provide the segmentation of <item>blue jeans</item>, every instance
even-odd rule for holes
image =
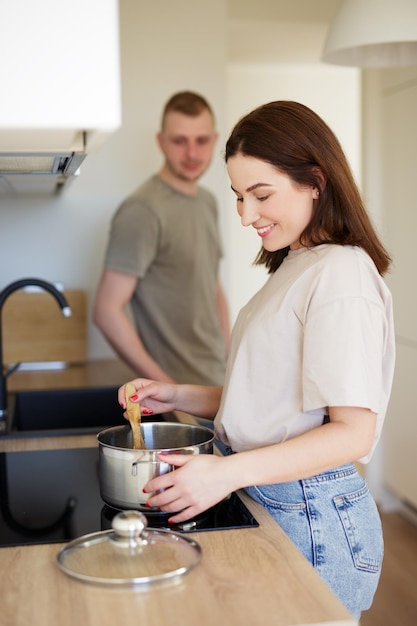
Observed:
[[[381,520],[375,503],[366,483],[353,464],[348,464],[303,480],[286,483],[250,487],[245,490],[253,499],[263,505],[354,617],[359,620],[362,611],[370,608],[379,580],[384,550]]]

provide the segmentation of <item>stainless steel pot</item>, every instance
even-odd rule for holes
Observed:
[[[212,454],[214,433],[207,427],[170,422],[149,422],[140,425],[147,450],[137,450],[133,449],[132,431],[129,425],[117,426],[101,431],[97,436],[99,447],[99,480],[101,497],[108,505],[120,509],[133,509],[145,511],[153,511],[145,506],[149,495],[142,492],[143,488],[150,479],[173,470],[175,467],[158,459],[158,452],[163,451],[168,454]]]

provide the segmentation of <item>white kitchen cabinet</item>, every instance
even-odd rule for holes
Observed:
[[[61,3],[54,0],[15,0],[4,4],[1,11],[0,30],[0,51],[3,61],[0,68],[2,90],[0,113],[0,150],[15,149],[39,149],[38,141],[51,142],[52,149],[63,148],[54,142],[54,134],[58,141],[73,137],[75,131],[87,131],[92,146],[100,132],[112,131],[120,125],[120,96],[119,21],[117,0],[72,0],[68,3]]]
[[[381,197],[383,208],[384,240],[393,257],[393,268],[386,280],[393,294],[396,332],[397,358],[393,390],[384,432],[382,472],[384,485],[403,501],[417,508],[417,479],[416,462],[417,440],[417,285],[416,275],[417,261],[416,234],[417,230],[417,197],[415,192],[417,160],[417,68],[405,70],[389,71],[382,72],[381,89],[381,128],[382,146]]]
[[[0,190],[4,192],[61,190],[66,182],[79,173],[80,166],[87,154],[99,148],[121,124],[121,102],[118,0],[73,0],[69,3],[61,3],[54,0],[16,0],[3,4],[0,21],[0,57],[3,61],[0,67],[1,98],[0,113]]]
[[[383,478],[386,487],[403,502],[417,508],[417,482],[416,459],[417,433],[417,383],[416,379],[417,365],[417,350],[415,345],[402,343],[402,340],[397,340],[397,363],[389,413],[385,426],[384,444]]]

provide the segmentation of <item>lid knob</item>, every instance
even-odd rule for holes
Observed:
[[[129,510],[118,513],[112,520],[112,527],[115,533],[113,540],[128,545],[133,546],[145,542],[141,537],[147,525],[147,519],[143,514],[135,510]]]

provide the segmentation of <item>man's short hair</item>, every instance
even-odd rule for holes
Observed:
[[[204,97],[196,93],[189,91],[175,93],[167,102],[163,110],[161,124],[161,128],[163,129],[166,116],[168,113],[173,111],[182,113],[188,116],[195,117],[199,115],[203,110],[208,110],[214,119],[214,115],[211,107]]]

